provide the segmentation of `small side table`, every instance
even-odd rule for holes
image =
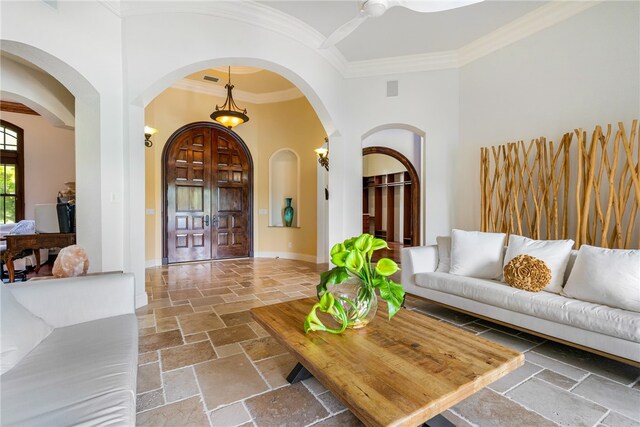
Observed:
[[[36,258],[36,264],[35,271],[39,273],[40,265],[40,249],[62,248],[72,245],[76,243],[76,233],[38,233],[36,234],[9,234],[4,236],[7,244],[6,250],[2,253],[2,261],[6,263],[9,275],[9,282],[12,283],[15,279],[15,272],[13,262],[14,258],[23,251],[28,249],[33,250]]]

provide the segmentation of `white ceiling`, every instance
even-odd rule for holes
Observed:
[[[487,0],[482,2],[451,10],[432,13],[420,13],[401,7],[389,8],[382,17],[368,19],[347,37],[336,45],[347,61],[357,61],[456,50],[530,12],[548,3],[548,1],[521,1],[517,0],[505,1]],[[295,17],[315,29],[325,37],[358,14],[359,4],[358,0],[298,0],[278,1],[262,0],[260,3]]]

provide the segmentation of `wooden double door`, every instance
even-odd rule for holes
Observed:
[[[184,126],[173,134],[164,149],[165,214],[164,233],[165,237],[164,256],[168,263],[252,256],[252,160],[246,145],[236,134],[215,123],[201,122]]]

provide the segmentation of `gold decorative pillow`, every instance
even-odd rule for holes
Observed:
[[[512,259],[504,268],[504,278],[506,283],[515,288],[533,292],[538,292],[544,289],[551,281],[551,271],[542,260],[528,255],[519,255]]]

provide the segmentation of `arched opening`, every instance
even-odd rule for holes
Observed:
[[[391,247],[416,246],[420,245],[420,213],[421,209],[420,184],[419,174],[409,159],[398,151],[387,147],[363,147],[363,232],[368,232],[387,240]],[[392,257],[398,258],[397,254],[392,254]]]
[[[163,177],[163,259],[170,263],[177,262],[253,256],[253,161],[247,145],[236,133],[216,123],[198,122],[186,125],[174,132],[163,149]]]
[[[318,165],[313,151],[326,136],[324,127],[310,102],[293,83],[276,73],[253,67],[233,67],[231,71],[235,99],[238,105],[248,110],[249,121],[234,128],[232,133],[242,140],[254,163],[253,168],[251,203],[243,204],[243,209],[248,210],[254,222],[247,237],[253,248],[251,255],[259,257],[297,259],[316,263],[318,258],[317,241],[326,237],[319,232],[318,198],[316,182]],[[170,132],[192,122],[206,123],[214,107],[223,103],[224,95],[220,90],[227,81],[227,67],[206,68],[186,76],[161,93],[147,105],[144,111],[144,123],[159,130],[152,138],[154,146],[144,149],[146,182],[145,255],[147,267],[174,262],[198,259],[215,259],[221,257],[200,255],[196,257],[171,259],[170,253],[171,225],[182,226],[187,224],[175,224],[166,216],[167,204],[166,181],[162,181],[167,150],[164,141],[168,143],[177,137]],[[291,227],[286,227],[282,217],[287,198],[291,198],[294,215]],[[196,237],[209,239],[201,229]],[[203,78],[218,77],[217,83]],[[200,251],[209,252],[208,248],[202,247]],[[205,221],[207,213],[200,211]],[[321,202],[327,204],[322,193]],[[210,215],[210,228],[214,218]],[[184,240],[193,237],[179,236]],[[267,87],[268,81],[274,88]]]
[[[41,111],[49,122],[50,129],[69,132],[75,154],[64,158],[75,165],[76,197],[76,226],[77,242],[85,248],[91,262],[90,267],[91,271],[101,271],[106,259],[108,266],[122,265],[112,260],[120,255],[112,251],[103,251],[103,245],[113,246],[113,241],[105,242],[103,232],[104,227],[103,219],[110,216],[103,216],[104,202],[102,194],[101,142],[102,138],[100,120],[100,95],[86,78],[72,67],[58,58],[38,48],[17,41],[2,40],[0,47],[3,54],[26,66],[29,71],[21,79],[3,82],[4,95],[11,94],[12,100],[23,101]],[[56,184],[55,194],[49,194],[46,201],[34,200],[34,203],[54,203],[58,190],[64,190],[64,179],[58,184],[55,180],[45,176],[43,182]],[[49,91],[44,90],[50,82],[59,86]],[[107,233],[108,237],[118,241],[122,237]],[[59,95],[60,87],[69,94],[64,96]],[[46,173],[46,169],[33,165],[36,170]],[[55,161],[49,157],[47,164],[54,165]],[[29,197],[28,193],[26,211],[29,212]],[[34,79],[38,81],[37,85],[30,84]],[[26,143],[29,144],[29,136],[25,135]],[[61,165],[60,170],[69,169]],[[41,138],[46,141],[46,133]],[[70,125],[76,126],[70,131]],[[26,168],[30,167],[27,160]]]
[[[406,179],[399,175],[394,177],[394,195],[396,199],[396,205],[401,201],[397,199],[399,193],[405,194],[399,189],[400,181],[412,182],[407,188],[412,187],[407,197],[401,196],[403,205],[402,226],[406,222],[411,223],[411,239],[405,238],[403,229],[401,239],[397,239],[399,244],[422,245],[426,239],[426,208],[423,204],[427,199],[425,187],[426,172],[426,135],[424,131],[412,125],[403,123],[389,123],[374,127],[362,135],[362,146],[364,150],[373,148],[385,151],[384,155],[401,165],[405,172],[409,175]],[[396,214],[395,220],[397,235],[401,234]],[[410,218],[404,218],[405,211],[410,213]],[[410,202],[404,210],[404,204],[405,200]]]

